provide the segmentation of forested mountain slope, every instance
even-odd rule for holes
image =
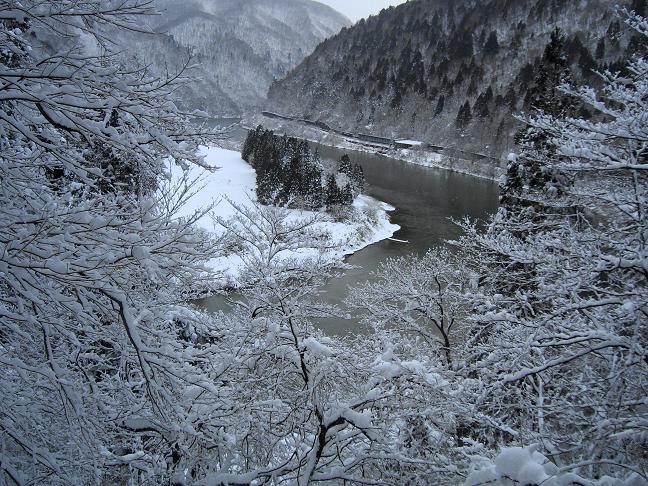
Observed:
[[[214,114],[233,114],[257,107],[262,102],[272,81],[283,76],[307,55],[323,40],[350,24],[349,20],[331,8],[311,0],[184,0],[180,2],[173,0],[156,0],[163,13],[148,23],[151,29],[163,35],[135,35],[132,43],[134,55],[161,72],[178,69],[191,57],[196,68],[191,72],[192,86],[180,92],[180,99],[185,107],[205,109]]]
[[[539,73],[541,60],[552,30],[558,27],[564,32],[564,51],[575,82],[596,82],[592,71],[616,62],[632,45],[631,39],[621,31],[619,19],[612,9],[617,4],[643,10],[646,1],[581,0],[577,1],[543,0],[415,0],[385,10],[325,41],[284,79],[273,84],[269,92],[269,108],[281,113],[298,115],[342,128],[387,136],[416,137],[440,144],[466,146],[498,156],[511,146],[517,125],[510,115],[521,110],[530,111],[529,94]]]

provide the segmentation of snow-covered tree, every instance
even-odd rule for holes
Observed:
[[[563,174],[572,182],[560,191],[527,190],[545,209],[540,225],[534,211],[498,215],[489,232],[481,233],[469,224],[462,245],[475,266],[483,268],[482,286],[493,289],[490,297],[481,300],[475,319],[478,340],[474,340],[472,368],[491,389],[479,405],[481,411],[497,420],[505,420],[511,431],[501,435],[499,441],[521,445],[539,444],[542,452],[562,471],[569,471],[595,479],[606,474],[620,479],[634,475],[640,483],[648,480],[648,466],[644,454],[648,421],[645,406],[648,344],[647,225],[645,210],[648,194],[648,177],[645,153],[648,140],[645,100],[648,95],[648,62],[639,56],[628,63],[628,75],[602,73],[603,89],[561,87],[562,92],[598,112],[592,120],[542,114],[527,121],[535,133],[541,133],[548,142],[527,148],[523,156],[543,159],[548,170]],[[645,40],[648,35],[646,20],[626,14],[627,23]]]
[[[510,486],[540,484],[548,486],[578,485],[591,485],[595,483],[569,471],[562,471],[546,457],[537,450],[537,445],[524,448],[516,447],[505,448],[493,461],[481,461],[469,475],[463,486]],[[634,483],[631,478],[625,485],[630,486]],[[603,486],[610,483],[604,480],[599,483]]]
[[[376,280],[360,287],[352,289],[349,302],[350,306],[364,310],[364,320],[378,332],[392,332],[400,339],[422,340],[430,349],[439,353],[440,361],[449,367],[452,363],[453,345],[465,339],[469,312],[468,301],[464,293],[469,292],[470,274],[460,267],[455,256],[446,249],[434,249],[421,258],[414,256],[404,257],[386,261],[377,271]]]
[[[551,144],[542,130],[536,130],[531,123],[516,135],[516,142],[527,149],[521,156],[509,157],[506,177],[500,186],[501,192],[500,201],[504,209],[519,210],[523,208],[537,209],[542,205],[535,196],[535,192],[551,191],[558,193],[567,182],[561,173],[549,168],[550,164],[546,159],[554,157]],[[552,31],[550,42],[546,45],[542,59],[536,69],[536,76],[527,93],[525,104],[533,116],[540,114],[555,116],[565,116],[572,110],[576,101],[561,90],[560,86],[572,82],[573,78],[565,52],[565,34],[557,28]]]
[[[153,14],[150,2],[142,0],[9,0],[0,4],[0,340],[0,482],[12,484],[72,484],[161,482],[175,475],[192,447],[204,442],[192,409],[201,389],[208,395],[215,390],[209,377],[210,346],[191,338],[213,334],[198,313],[179,304],[201,280],[200,266],[212,245],[192,228],[195,217],[184,221],[173,217],[186,192],[170,192],[160,179],[166,161],[185,166],[202,162],[195,150],[200,139],[187,129],[182,117],[168,99],[182,77],[151,79],[144,69],[124,64],[110,34],[120,29],[139,30],[141,16]]]
[[[212,485],[273,481],[304,485],[316,482],[375,482],[387,471],[400,463],[399,452],[382,432],[383,426],[395,416],[387,415],[378,420],[376,416],[383,402],[394,397],[390,384],[379,388],[372,367],[373,355],[350,344],[323,335],[314,325],[315,318],[339,315],[339,309],[318,301],[317,297],[323,282],[338,275],[340,266],[328,254],[332,247],[326,234],[318,228],[319,215],[297,219],[285,209],[268,206],[246,207],[235,205],[237,215],[229,220],[220,222],[227,230],[226,238],[245,264],[241,277],[241,294],[231,299],[237,314],[239,341],[230,347],[241,368],[229,374],[232,385],[226,386],[232,405],[231,415],[223,432],[229,437],[230,447],[218,468],[211,464],[212,470],[197,484]]]

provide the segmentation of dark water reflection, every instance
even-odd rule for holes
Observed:
[[[348,295],[348,288],[369,280],[373,272],[385,258],[402,256],[413,253],[423,254],[431,248],[442,244],[445,240],[458,238],[460,229],[450,221],[469,217],[473,219],[484,219],[497,210],[498,188],[494,182],[480,179],[444,170],[419,166],[377,155],[349,151],[317,145],[321,157],[339,159],[344,152],[349,153],[353,161],[362,164],[367,183],[366,192],[377,199],[388,203],[397,208],[391,215],[391,220],[402,227],[393,237],[410,242],[406,244],[384,240],[348,257],[347,262],[357,267],[347,272],[343,277],[332,280],[326,287],[322,298],[329,302],[339,303]],[[326,333],[337,334],[365,332],[355,320],[323,319],[318,324]]]
[[[407,255],[412,253],[423,254],[429,249],[442,244],[445,240],[457,238],[460,234],[459,228],[450,221],[468,217],[475,219],[485,219],[497,209],[498,192],[497,185],[493,182],[443,170],[419,166],[377,155],[334,148],[316,144],[311,144],[319,150],[321,158],[339,160],[343,153],[348,153],[353,161],[362,165],[367,183],[365,192],[377,199],[388,203],[397,208],[391,215],[391,220],[402,228],[393,236],[408,243],[384,240],[348,257],[346,262],[356,267],[328,283],[319,297],[329,303],[341,304],[348,294],[349,287],[358,285],[371,279],[371,273],[387,258]],[[318,326],[327,333],[340,335],[366,332],[355,318],[349,319],[319,319]],[[223,297],[217,297],[201,302],[208,309],[221,309],[226,305]],[[242,140],[245,135],[245,131],[239,127],[234,129]],[[220,122],[220,126],[230,124]]]

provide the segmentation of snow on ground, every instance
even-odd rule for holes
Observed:
[[[399,140],[395,140],[395,143],[413,146],[423,146],[425,142],[415,140],[407,139],[401,139]]]
[[[226,218],[233,216],[235,212],[234,208],[227,202],[226,198],[237,204],[249,204],[256,200],[255,189],[255,170],[241,159],[239,153],[235,151],[213,147],[201,149],[207,165],[221,168],[214,173],[195,166],[190,169],[190,179],[197,179],[196,192],[187,202],[177,216],[184,217],[189,216],[212,204],[217,203],[211,214],[203,217],[198,221],[200,227],[211,232],[223,231],[221,227],[215,224],[211,215]],[[182,172],[179,167],[173,165],[170,169],[174,182],[181,178]]]
[[[206,164],[221,168],[213,173],[197,166],[190,169],[190,178],[199,180],[192,196],[179,212],[178,217],[187,217],[212,204],[216,204],[211,213],[202,217],[198,222],[199,227],[216,234],[220,234],[225,230],[214,222],[215,218],[228,218],[234,215],[235,211],[228,200],[238,205],[251,206],[256,202],[254,169],[242,160],[238,152],[215,147],[203,148]],[[353,207],[364,216],[355,222],[336,222],[329,214],[321,213],[325,221],[317,224],[322,230],[328,232],[339,249],[331,254],[332,258],[341,259],[370,245],[393,236],[401,227],[390,222],[388,212],[396,209],[387,204],[365,195],[360,195],[354,202]],[[226,257],[216,257],[209,262],[209,267],[222,272],[230,280],[236,280],[242,262],[236,255]],[[294,209],[289,209],[295,218],[312,216],[312,212]],[[170,167],[172,181],[178,181],[183,173],[178,167]],[[301,256],[308,256],[308,252],[303,252]]]
[[[421,166],[446,170],[486,180],[498,181],[505,172],[504,166],[492,166],[492,164],[471,163],[470,161],[447,157],[441,154],[427,150],[407,149],[398,149],[365,142],[324,131],[318,128],[302,125],[296,122],[285,122],[263,117],[246,120],[246,126],[255,126],[261,124],[276,131],[317,143],[338,148],[374,154],[378,154],[394,159]],[[412,140],[408,142],[417,142]]]

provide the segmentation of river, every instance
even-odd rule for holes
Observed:
[[[337,160],[345,153],[362,166],[365,174],[366,182],[365,192],[376,199],[387,202],[397,209],[390,214],[392,221],[402,228],[393,236],[408,243],[385,240],[368,247],[348,257],[346,262],[356,267],[348,271],[341,277],[330,281],[325,287],[321,298],[330,303],[341,304],[347,295],[350,286],[356,286],[371,279],[371,275],[385,259],[414,253],[423,255],[428,249],[442,244],[446,240],[460,237],[460,230],[451,220],[458,220],[466,217],[483,220],[496,211],[498,202],[498,187],[494,182],[444,170],[419,166],[380,155],[335,148],[311,143],[312,148],[317,148],[321,157]],[[366,332],[354,317],[349,320],[336,318],[319,320],[317,324],[324,332],[337,335]],[[222,308],[222,299],[218,298],[202,303],[208,308]]]
[[[343,153],[348,153],[352,161],[360,164],[363,168],[367,184],[365,192],[376,199],[387,202],[397,209],[390,214],[392,221],[402,227],[393,237],[410,243],[401,243],[389,240],[384,240],[348,257],[346,262],[357,267],[350,270],[342,277],[331,281],[326,287],[322,296],[327,302],[340,303],[348,295],[348,288],[371,279],[371,274],[386,258],[402,256],[413,253],[422,255],[430,248],[441,245],[446,240],[460,237],[461,231],[451,220],[458,220],[466,217],[483,220],[496,211],[498,203],[498,187],[494,182],[440,169],[424,167],[378,155],[312,144],[317,147],[322,158],[339,159]],[[356,320],[328,319],[318,321],[318,326],[328,333],[339,334],[365,332]]]

